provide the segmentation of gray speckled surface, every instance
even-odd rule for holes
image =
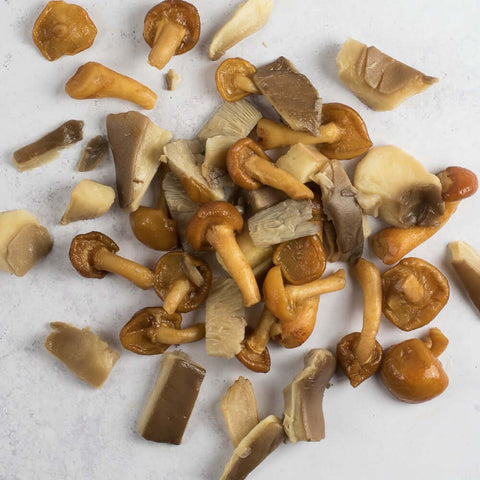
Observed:
[[[310,347],[334,347],[343,334],[360,328],[362,313],[361,293],[350,276],[345,291],[322,297],[315,332],[305,345],[289,352],[272,345],[272,371],[267,375],[249,373],[237,361],[206,357],[203,342],[183,348],[208,371],[181,447],[145,442],[136,432],[136,421],[156,376],[160,358],[137,356],[122,349],[117,332],[136,310],[159,303],[154,293],[141,291],[112,275],[101,281],[83,279],[72,269],[66,256],[73,235],[96,229],[114,237],[125,256],[153,266],[158,254],[141,246],[134,240],[126,216],[117,206],[99,219],[59,226],[72,186],[85,177],[114,186],[114,169],[110,156],[95,171],[83,174],[74,170],[83,143],[72,146],[46,166],[20,174],[11,163],[11,153],[71,118],[85,120],[85,140],[105,131],[105,114],[138,108],[113,99],[76,101],[63,92],[64,82],[86,61],[95,60],[144,82],[159,94],[158,106],[147,115],[178,138],[192,137],[220,102],[212,81],[218,62],[210,62],[206,55],[209,41],[237,1],[196,1],[202,20],[202,34],[197,48],[169,63],[184,79],[175,93],[164,90],[164,75],[147,64],[148,49],[142,37],[143,17],[153,3],[143,0],[126,2],[82,0],[99,32],[93,46],[82,53],[50,63],[41,56],[31,41],[31,28],[44,2],[26,0],[0,1],[0,58],[1,78],[0,211],[21,208],[29,210],[50,230],[55,242],[52,253],[21,279],[0,271],[0,479],[78,479],[207,480],[218,478],[232,450],[220,411],[220,399],[228,385],[241,374],[250,377],[256,389],[261,417],[283,413],[282,389],[302,367],[302,357]],[[456,163],[480,173],[478,165],[480,100],[479,5],[477,0],[336,1],[278,0],[267,28],[231,50],[229,56],[242,56],[258,66],[284,54],[316,85],[325,101],[347,102],[363,116],[375,145],[395,144],[416,157],[434,172]],[[439,266],[450,279],[451,300],[434,322],[449,338],[451,343],[441,359],[450,377],[450,386],[441,397],[422,405],[405,405],[391,398],[377,379],[370,379],[354,391],[340,373],[335,376],[324,400],[327,438],[319,444],[283,445],[251,475],[251,479],[292,478],[302,472],[303,478],[360,479],[480,478],[478,445],[480,426],[480,318],[460,289],[448,262],[446,243],[460,238],[479,248],[478,196],[463,202],[448,225],[413,253]],[[341,44],[350,35],[440,79],[438,84],[391,112],[377,113],[360,103],[336,78],[335,56]],[[105,385],[99,392],[78,380],[42,347],[51,321],[68,321],[80,327],[88,325],[122,354]],[[378,338],[384,346],[425,333],[426,328],[410,333],[399,332],[383,319]]]

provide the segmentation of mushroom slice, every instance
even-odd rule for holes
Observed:
[[[273,0],[245,0],[238,8],[228,22],[217,31],[209,47],[208,54],[209,58],[214,61],[223,56],[225,52],[245,38],[253,34],[265,26],[273,9],[274,4]]]
[[[14,210],[0,213],[0,270],[12,273],[20,277],[26,274],[37,262],[51,251],[53,242],[47,229],[39,224],[36,218],[29,212],[25,210]]]
[[[81,330],[72,325],[61,322],[54,322],[50,324],[53,331],[50,333],[45,342],[45,348],[53,355],[63,362],[65,366],[81,379],[96,388],[101,388],[107,379],[119,357],[119,353],[111,348],[87,327]]]
[[[280,445],[285,438],[285,433],[280,419],[273,415],[270,415],[257,424],[241,441],[235,449],[232,456],[226,465],[220,480],[242,480],[246,478],[250,472],[256,468],[262,461]]]
[[[56,129],[34,142],[21,148],[13,153],[13,162],[19,171],[23,171],[32,169],[51,161],[56,157],[60,150],[83,139],[83,130],[84,122],[76,120],[69,120]]]
[[[373,46],[368,47],[364,44],[353,39],[348,39],[343,45],[336,58],[339,78],[358,98],[374,110],[381,111],[392,110],[408,98],[423,91],[438,81],[438,78],[427,76],[411,67],[385,54]]]
[[[335,371],[336,365],[336,358],[330,351],[323,349],[312,349],[304,357],[305,368],[297,375],[292,383],[283,389],[283,393],[285,406],[284,411],[283,425],[290,442],[294,443],[298,441],[313,441],[317,442],[325,438],[325,421],[322,406],[324,394]]]
[[[313,135],[318,135],[319,129],[321,123],[322,101],[317,91],[305,75],[301,74],[288,59],[282,56],[275,61],[258,69],[251,77],[261,94],[263,94],[289,127],[297,131],[304,131],[309,132]]]
[[[262,186],[255,190],[241,190],[241,197],[245,204],[247,217],[251,217],[263,209],[271,207],[289,198],[288,195],[281,191],[268,186]]]
[[[206,140],[205,147],[205,154],[204,161],[201,166],[201,171],[208,184],[213,188],[219,187],[232,186],[232,181],[227,172],[226,163],[227,154],[229,149],[240,138],[233,136],[217,135]]]
[[[115,192],[113,188],[101,184],[90,180],[84,179],[77,184],[72,191],[70,202],[60,222],[62,226],[75,221],[96,218],[107,212],[113,204],[115,197]]]
[[[138,430],[141,436],[147,440],[163,443],[180,444],[196,401],[202,383],[206,372],[204,368],[191,360],[189,356],[182,352],[177,351],[164,353],[163,358],[155,385],[149,397],[142,413],[138,421]]]
[[[165,78],[166,86],[167,90],[172,91],[176,90],[181,82],[182,79],[180,75],[176,70],[172,69],[170,69],[165,76]]]
[[[103,135],[98,135],[90,140],[87,144],[82,153],[81,157],[78,162],[76,166],[77,171],[81,172],[85,172],[90,171],[96,168],[104,158],[108,151],[108,141]]]
[[[116,178],[120,207],[130,212],[137,210],[148,187],[159,167],[161,162],[160,158],[164,147],[172,138],[172,133],[162,129],[156,125],[146,116],[136,111],[132,111],[124,113],[107,115],[107,127],[108,137],[113,154],[116,173]]]
[[[221,407],[230,438],[235,448],[240,442],[259,422],[258,415],[256,397],[251,382],[241,375],[228,389],[221,401]]]

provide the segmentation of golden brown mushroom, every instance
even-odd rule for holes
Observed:
[[[259,93],[257,88],[250,77],[256,72],[256,68],[251,63],[244,59],[238,57],[234,58],[230,58],[222,62],[216,70],[215,79],[217,90],[224,100],[231,102],[237,101],[252,93],[255,94]]]
[[[440,180],[442,185],[442,193],[443,199],[447,202],[455,202],[469,197],[477,191],[478,187],[478,180],[475,174],[471,171],[462,167],[452,166],[454,167],[449,167],[437,174],[437,176]]]
[[[98,135],[89,140],[89,141],[83,150],[80,158],[76,166],[77,171],[81,172],[85,172],[90,171],[96,168],[100,163],[103,159],[107,153],[109,148],[108,140],[102,135]]]
[[[181,0],[165,0],[152,8],[147,14],[144,21],[144,38],[147,43],[152,49],[148,58],[149,64],[161,70],[170,60],[173,55],[180,55],[189,51],[196,45],[200,34],[200,19],[197,9],[191,4]]]

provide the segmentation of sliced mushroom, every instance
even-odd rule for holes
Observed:
[[[96,168],[100,163],[103,159],[107,153],[109,148],[108,141],[104,136],[98,135],[90,140],[87,144],[85,148],[83,149],[82,154],[76,166],[77,171],[81,172],[85,172],[90,171]]]
[[[255,190],[241,190],[241,200],[244,202],[246,211],[246,218],[251,217],[260,211],[273,206],[288,199],[288,195],[281,191],[267,186],[263,186]]]
[[[165,78],[166,86],[167,90],[172,91],[176,90],[181,82],[182,79],[180,75],[176,70],[172,69],[170,69],[165,76]]]
[[[229,149],[240,138],[233,136],[217,135],[206,140],[204,161],[201,165],[201,171],[203,176],[211,188],[224,187],[233,185],[231,178],[229,177],[226,165],[227,154]]]

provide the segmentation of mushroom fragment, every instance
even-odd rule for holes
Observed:
[[[423,91],[438,81],[438,78],[427,76],[411,67],[385,54],[373,46],[368,47],[362,43],[350,38],[343,45],[336,58],[339,78],[360,100],[373,109],[379,111],[392,110],[408,98]]]
[[[101,64],[96,62],[88,62],[79,68],[75,74],[68,80],[65,86],[65,90],[68,95],[75,99],[117,98],[123,99],[134,103],[146,109],[153,109],[157,100],[157,96],[154,92],[144,85],[133,79],[108,68]]]
[[[87,144],[83,151],[81,156],[76,166],[77,171],[81,172],[85,172],[90,171],[96,168],[100,163],[103,159],[107,153],[109,147],[107,139],[103,135],[98,135],[90,140]]]
[[[335,356],[327,349],[311,349],[304,357],[305,368],[295,377],[294,381],[283,390],[284,402],[284,411],[283,426],[290,442],[294,443],[298,441],[310,441],[317,442],[325,438],[325,421],[322,406],[324,394],[335,371],[336,365]]]
[[[101,388],[107,379],[119,357],[119,353],[111,348],[87,327],[81,330],[72,325],[61,322],[53,322],[49,324],[53,331],[48,336],[45,342],[45,348],[53,355],[65,364],[66,367],[82,380],[97,388]]]
[[[229,149],[239,138],[235,136],[216,135],[216,136],[208,138],[205,143],[205,151],[204,160],[200,167],[203,176],[211,188],[220,187],[231,186],[233,185],[232,181],[227,172],[226,165],[227,154]]]
[[[54,61],[64,55],[74,55],[89,48],[93,43],[97,33],[95,25],[84,8],[74,4],[69,4],[62,1],[49,1],[35,22],[32,33],[33,41],[45,58],[50,61]]]
[[[289,198],[284,192],[267,186],[263,186],[255,190],[248,190],[242,189],[241,194],[241,201],[245,207],[246,218],[250,217],[262,210],[273,206]]]
[[[146,42],[152,49],[149,55],[148,60],[149,64],[161,70],[170,60],[173,55],[180,55],[189,51],[196,45],[200,34],[200,19],[196,7],[189,3],[181,0],[165,0],[150,9],[145,18],[143,35]]]
[[[224,100],[230,102],[237,101],[252,93],[254,94],[259,93],[257,88],[251,78],[251,77],[257,70],[251,63],[244,59],[238,57],[234,58],[230,58],[222,62],[216,70],[215,79],[217,90]]]
[[[455,202],[469,197],[477,191],[478,187],[478,181],[476,175],[471,171],[462,167],[454,166],[456,167],[449,167],[437,174],[442,186],[442,193],[443,199],[447,202]]]
[[[265,26],[268,21],[274,4],[273,0],[245,0],[238,8],[228,22],[217,31],[209,47],[208,54],[209,58],[214,61],[223,56],[225,52],[242,40],[256,32]]]
[[[182,79],[180,75],[176,70],[172,69],[170,69],[165,76],[165,81],[167,90],[172,91],[176,90],[179,85],[180,84]]]

